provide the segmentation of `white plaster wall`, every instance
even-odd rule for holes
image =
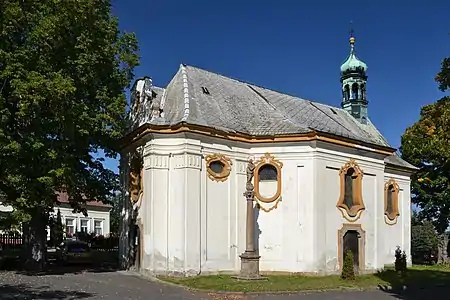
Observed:
[[[167,136],[156,136],[146,144],[144,152],[144,199],[139,214],[143,224],[141,233],[144,237],[142,269],[154,273],[179,273],[190,275],[222,271],[237,272],[241,268],[239,255],[245,251],[246,201],[244,197],[247,159],[250,155],[256,159],[268,152],[283,163],[282,172],[282,200],[277,208],[269,212],[257,211],[257,231],[255,236],[261,257],[260,271],[333,273],[339,271],[338,256],[338,231],[347,221],[336,207],[340,191],[339,180],[339,169],[353,157],[363,170],[363,198],[366,209],[355,223],[360,224],[366,233],[365,262],[367,269],[382,268],[387,259],[387,236],[392,237],[387,230],[393,228],[384,224],[384,160],[377,158],[345,153],[339,150],[322,149],[310,144],[277,144],[277,148],[265,145],[250,145],[206,137],[179,134]],[[232,161],[231,174],[225,182],[216,182],[207,177],[205,155],[219,153],[229,156]],[[409,217],[409,193],[403,192],[404,203],[401,214]],[[409,229],[405,228],[400,236],[405,249],[409,246]],[[403,190],[408,190],[409,181],[406,177]],[[265,209],[274,204],[265,204]]]
[[[340,271],[338,252],[338,230],[342,228],[344,224],[360,224],[365,233],[365,268],[371,270],[379,268],[380,264],[378,261],[378,224],[382,211],[380,211],[380,189],[383,183],[384,161],[361,156],[350,155],[340,152],[322,149],[318,149],[316,156],[317,172],[316,201],[318,204],[315,211],[316,219],[316,231],[315,235],[318,239],[315,251],[318,254],[315,260],[316,264],[316,269],[321,273],[332,273]],[[365,209],[358,220],[351,222],[344,218],[340,210],[336,207],[340,194],[340,182],[339,171],[341,167],[351,159],[354,158],[363,171],[363,177],[362,186]]]

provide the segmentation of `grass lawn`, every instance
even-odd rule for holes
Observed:
[[[178,277],[157,277],[161,280],[185,286],[191,288],[196,289],[216,291],[253,292],[299,291],[304,290],[321,290],[334,289],[357,288],[363,289],[377,287],[378,285],[395,287],[404,285],[418,287],[428,287],[445,284],[450,284],[450,268],[437,266],[415,266],[408,269],[407,274],[403,277],[396,274],[394,270],[386,270],[377,274],[360,276],[354,281],[344,281],[338,276],[325,276],[321,277],[292,275],[267,276],[268,280],[264,281],[249,282],[237,281],[233,279],[228,275],[203,276],[182,278]]]

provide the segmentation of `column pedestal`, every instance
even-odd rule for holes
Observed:
[[[267,278],[263,277],[259,274],[259,261],[260,257],[259,253],[255,250],[254,239],[255,225],[253,204],[254,198],[254,191],[248,191],[243,194],[246,196],[247,204],[246,244],[246,251],[240,255],[241,261],[241,268],[239,276],[235,276],[232,278],[239,280],[267,280]]]

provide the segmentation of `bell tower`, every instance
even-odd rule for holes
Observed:
[[[367,124],[368,113],[367,112],[368,103],[366,95],[367,71],[367,65],[356,57],[355,52],[355,40],[353,28],[351,29],[349,41],[350,47],[350,53],[345,62],[341,65],[340,72],[341,75],[340,80],[342,88],[342,96],[341,107],[347,111],[356,119],[363,124]]]

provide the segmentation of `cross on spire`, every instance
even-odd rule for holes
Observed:
[[[350,21],[350,28],[349,32],[350,36],[349,40],[350,44],[352,47],[352,49],[355,43],[354,31],[353,26],[353,21]]]

